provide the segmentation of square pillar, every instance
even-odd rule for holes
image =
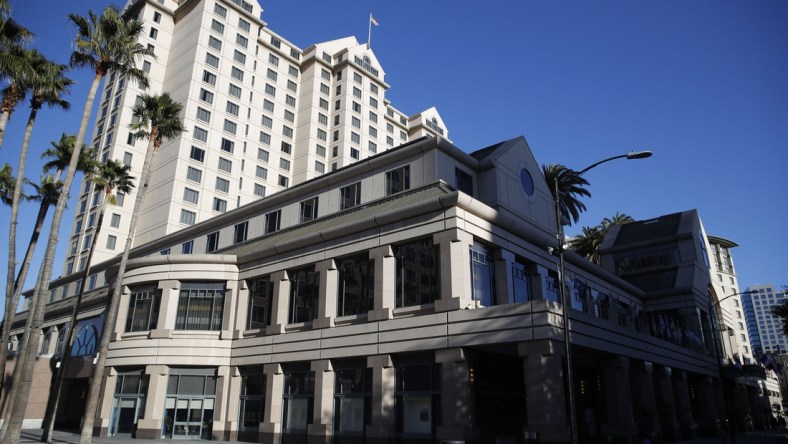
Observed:
[[[636,421],[640,430],[646,432],[654,432],[660,435],[661,429],[657,414],[657,407],[654,387],[653,382],[653,364],[649,362],[642,362],[632,366],[631,375],[631,384],[633,392],[637,394],[635,401],[635,411]]]
[[[374,308],[368,312],[368,321],[387,320],[393,317],[393,310],[396,304],[396,258],[390,245],[378,247],[369,250],[370,259],[374,260]]]
[[[313,419],[312,424],[308,424],[307,428],[307,432],[310,438],[317,437],[316,442],[329,442],[328,437],[333,435],[333,411],[334,389],[334,371],[330,360],[320,360],[311,362],[311,371],[313,371],[315,376],[315,385]]]
[[[152,339],[164,339],[171,338],[172,332],[175,328],[176,319],[181,282],[177,280],[165,280],[158,283],[158,289],[161,294],[161,298],[157,325],[157,329],[151,331],[149,337]],[[124,305],[128,308],[128,302]]]
[[[439,245],[440,293],[440,299],[435,301],[435,312],[457,310],[469,306],[472,302],[470,266],[470,254],[469,249],[473,242],[473,235],[457,228],[433,234],[433,243]]]
[[[672,368],[664,366],[657,366],[654,370],[654,384],[656,395],[658,416],[662,430],[663,440],[670,441],[675,441],[681,437],[680,429],[676,414],[675,402],[673,394],[672,373]]]
[[[266,364],[264,367],[264,373],[266,376],[266,403],[263,421],[260,425],[260,433],[263,443],[277,443],[281,440],[282,426],[282,415],[284,384],[284,375],[280,364]]]
[[[633,436],[638,434],[637,425],[634,418],[633,409],[633,394],[630,381],[630,362],[629,358],[618,356],[604,361],[603,376],[604,386],[605,406],[608,413],[608,422],[602,425],[602,433],[622,442],[628,442]]]
[[[518,344],[518,353],[523,359],[525,382],[527,413],[527,421],[526,432],[537,432],[543,442],[567,442],[571,440],[568,417],[568,407],[566,403],[564,359],[564,343],[547,339]]]
[[[224,303],[222,321],[222,328],[220,336],[221,339],[232,339],[235,328],[235,313],[238,308],[238,289],[242,283],[234,280],[232,281],[227,281],[224,296]]]
[[[237,441],[238,436],[239,424],[240,392],[241,394],[242,379],[239,366],[231,366],[229,370],[227,390],[227,394],[222,401],[227,406],[224,424],[225,438],[222,440]]]
[[[238,282],[237,293],[237,299],[238,299],[235,310],[235,325],[233,329],[233,339],[243,338],[243,333],[247,328],[249,309],[249,295],[248,280],[243,280]]]
[[[369,442],[386,442],[395,435],[395,369],[390,355],[376,355],[367,357],[367,366],[372,369],[371,423],[366,428],[366,436]]]
[[[211,438],[213,440],[229,440],[229,429],[228,397],[230,389],[231,369],[229,366],[220,366],[217,370],[216,400],[214,408],[214,414]]]
[[[675,406],[677,420],[681,431],[680,436],[684,439],[694,439],[697,435],[698,427],[694,420],[689,395],[689,389],[687,381],[687,372],[684,370],[672,369],[672,384]]]
[[[112,407],[114,399],[113,395],[116,389],[117,379],[117,371],[113,368],[105,368],[103,379],[103,383],[101,386],[95,421],[94,422],[94,436],[104,437],[108,436]]]
[[[128,286],[123,286],[121,291],[120,300],[118,308],[118,312],[114,328],[111,339],[113,342],[119,340],[125,330],[128,314],[130,299],[130,290]]]
[[[317,317],[312,324],[313,328],[328,328],[334,326],[334,320],[337,314],[338,272],[336,262],[332,259],[328,259],[317,263],[315,269],[319,273],[320,285]]]
[[[495,268],[494,268],[495,290],[495,305],[501,305],[511,303],[515,301],[514,290],[512,284],[512,268],[515,261],[515,257],[514,253],[503,249],[499,249],[494,251]]]
[[[145,374],[148,375],[148,388],[145,399],[145,408],[142,417],[138,420],[136,437],[139,439],[157,439],[161,437],[162,425],[166,394],[169,372],[169,368],[165,365],[148,365],[145,369]]]
[[[448,349],[436,350],[435,355],[435,362],[441,364],[441,403],[442,425],[437,427],[437,440],[469,440],[478,439],[479,432],[472,420],[474,409],[469,384],[469,367],[463,348]]]
[[[288,318],[289,302],[291,285],[288,274],[284,269],[271,274],[270,278],[273,285],[272,297],[273,297],[272,303],[270,325],[266,327],[266,335],[280,334],[284,332],[285,326],[288,322]]]

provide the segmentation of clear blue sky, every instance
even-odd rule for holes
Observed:
[[[603,158],[633,150],[648,149],[655,153],[650,160],[612,162],[588,173],[592,194],[579,225],[568,230],[570,235],[619,211],[641,220],[693,208],[698,209],[708,233],[729,239],[741,245],[732,250],[741,288],[758,283],[788,284],[786,205],[788,146],[788,1],[695,0],[511,1],[459,2],[447,0],[353,1],[262,0],[263,18],[274,31],[301,47],[354,34],[362,43],[367,37],[368,15],[371,11],[381,25],[373,29],[372,46],[383,66],[390,89],[386,94],[396,107],[409,115],[436,105],[449,129],[449,136],[460,149],[472,151],[512,137],[525,135],[539,163],[561,163],[578,170]],[[34,45],[50,58],[67,63],[74,32],[65,15],[103,9],[107,1],[12,0],[14,18],[39,35]],[[88,71],[73,71],[72,75],[79,83],[70,98],[75,108],[69,113],[43,110],[34,131],[29,177],[38,175],[37,154],[64,131],[75,132],[90,80]],[[18,107],[0,153],[0,161],[15,165],[28,108]],[[28,206],[22,220],[18,249],[24,249],[36,208]],[[0,247],[0,279],[5,283],[7,247]],[[0,232],[7,233],[8,208],[0,210]],[[60,273],[66,242],[59,247],[54,276]],[[64,218],[67,231],[72,217],[71,211]]]

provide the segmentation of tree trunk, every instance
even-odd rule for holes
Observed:
[[[40,205],[34,229],[29,242],[25,257],[14,284],[13,292],[13,296],[11,301],[6,300],[5,315],[4,321],[2,325],[2,333],[0,333],[0,343],[5,344],[9,344],[10,330],[15,317],[15,311],[20,299],[24,282],[31,263],[33,254],[45,220],[48,209],[51,203],[48,199],[44,198]],[[0,353],[0,369],[5,369],[8,353]]]
[[[6,304],[13,304],[14,292],[14,285],[16,274],[16,235],[18,220],[19,205],[21,198],[27,154],[29,150],[30,138],[37,113],[37,108],[32,108],[29,117],[25,130],[24,137],[19,156],[19,163],[17,169],[17,176],[12,203],[12,208],[9,232],[8,271],[6,289]],[[0,358],[0,387],[2,387],[5,373],[5,369],[6,355]],[[9,328],[13,317],[16,307],[12,305],[10,308],[11,313],[9,316],[9,307],[7,306],[5,310],[5,319],[9,320]],[[4,340],[3,344],[7,344]]]
[[[10,86],[9,90],[2,99],[2,114],[0,114],[0,146],[2,146],[8,121],[19,99],[18,90],[13,82]]]
[[[81,285],[78,291],[76,300],[74,304],[69,322],[71,326],[64,342],[64,350],[70,350],[71,344],[75,336],[77,318],[91,270],[92,258],[98,240],[109,198],[106,194],[99,215],[87,258],[86,265],[82,275]],[[52,432],[58,405],[66,367],[70,359],[70,354],[64,351],[57,374],[55,382],[50,390],[49,400],[44,418],[43,430],[41,438],[41,442],[52,442]]]
[[[140,178],[142,186],[138,188],[127,237],[114,285],[114,290],[111,297],[103,331],[96,364],[90,386],[83,422],[79,444],[91,444],[95,419],[100,391],[108,350],[109,342],[115,327],[123,285],[123,280],[136,228],[139,218],[144,197],[147,191],[151,168],[155,152],[154,144],[156,129],[152,127],[149,142]]]
[[[35,317],[32,327],[40,326],[43,321],[45,305],[43,301],[48,293],[59,232],[60,223],[65,209],[73,179],[76,172],[82,146],[89,121],[94,101],[102,76],[97,74],[93,79],[83,113],[82,119],[62,190],[57,202],[49,234],[49,238],[41,270],[33,297],[35,307],[40,309],[35,312],[29,311],[29,316]],[[21,388],[15,400],[7,431],[3,442],[9,444],[19,444],[22,425],[26,407],[29,397],[29,386]],[[36,354],[29,353],[25,362],[17,364],[17,370],[21,367],[32,369]],[[38,337],[41,331],[31,331],[31,337]]]

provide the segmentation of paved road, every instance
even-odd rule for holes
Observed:
[[[788,433],[762,432],[751,432],[746,434],[741,434],[736,436],[736,444],[788,444]],[[172,440],[147,440],[124,438],[98,438],[94,437],[92,442],[96,444],[162,444],[167,441]],[[78,444],[80,434],[56,431],[53,438],[53,443],[58,444]],[[719,438],[705,438],[695,440],[678,442],[674,444],[734,444],[730,440],[724,441]],[[41,434],[41,430],[23,430],[21,443],[37,443]],[[215,444],[220,443],[228,443],[221,441],[191,440],[190,443],[198,442],[211,443]]]

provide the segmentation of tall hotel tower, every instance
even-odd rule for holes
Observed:
[[[137,63],[148,73],[150,84],[147,90],[120,76],[109,74],[100,97],[93,138],[90,143],[102,159],[116,159],[132,166],[132,175],[139,178],[148,141],[135,140],[129,128],[133,107],[142,94],[168,93],[184,107],[183,118],[187,132],[163,145],[155,158],[151,182],[133,244],[140,245],[284,189],[426,135],[448,136],[446,128],[435,108],[409,116],[394,108],[384,95],[388,87],[384,72],[372,50],[352,37],[314,44],[303,50],[270,30],[261,18],[261,6],[241,0],[129,0],[122,14],[145,23],[140,42],[156,54]],[[83,269],[103,194],[84,181],[80,189],[63,276]],[[94,253],[94,264],[108,259],[120,253],[128,230],[136,189],[131,195],[119,196],[117,205],[109,207]],[[161,254],[182,254],[190,251],[165,251]],[[90,288],[96,286],[95,277],[91,277]]]

